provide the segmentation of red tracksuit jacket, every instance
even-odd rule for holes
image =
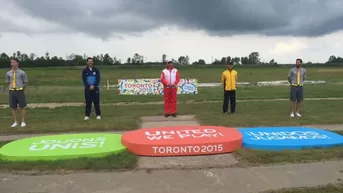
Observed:
[[[173,114],[177,112],[177,92],[178,88],[177,86],[180,81],[180,76],[179,71],[175,68],[174,67],[170,69],[165,68],[162,72],[161,75],[161,81],[164,86],[164,112],[165,114],[169,114],[171,113]],[[172,85],[175,85],[175,87],[172,87]]]

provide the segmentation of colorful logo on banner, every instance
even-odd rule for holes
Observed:
[[[118,82],[118,94],[121,95],[163,95],[163,84],[162,84],[160,79],[119,79]],[[198,93],[197,89],[198,81],[197,79],[181,79],[178,85],[178,89],[177,94],[196,94]]]

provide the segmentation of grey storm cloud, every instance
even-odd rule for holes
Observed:
[[[57,23],[65,27],[74,31],[87,33],[94,36],[105,38],[115,33],[119,33],[136,34],[161,27],[170,26],[177,26],[189,30],[205,30],[209,35],[224,36],[228,36],[240,34],[258,34],[270,36],[276,36],[281,35],[314,37],[328,34],[343,29],[343,0],[225,0],[99,0],[101,1],[91,0],[10,0],[23,11],[31,16],[43,19],[53,23]]]

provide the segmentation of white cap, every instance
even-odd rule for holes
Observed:
[[[172,62],[173,64],[173,60],[172,59],[168,59],[167,62],[167,63]]]

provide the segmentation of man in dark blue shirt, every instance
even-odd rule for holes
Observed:
[[[94,67],[93,66],[93,59],[89,57],[88,59],[87,57],[87,67],[83,69],[82,74],[82,78],[85,89],[85,101],[86,103],[85,116],[84,120],[89,120],[90,118],[91,111],[92,107],[92,103],[94,103],[95,110],[97,118],[99,121],[101,119],[100,102],[100,91],[99,87],[100,79],[100,74],[99,70]]]

